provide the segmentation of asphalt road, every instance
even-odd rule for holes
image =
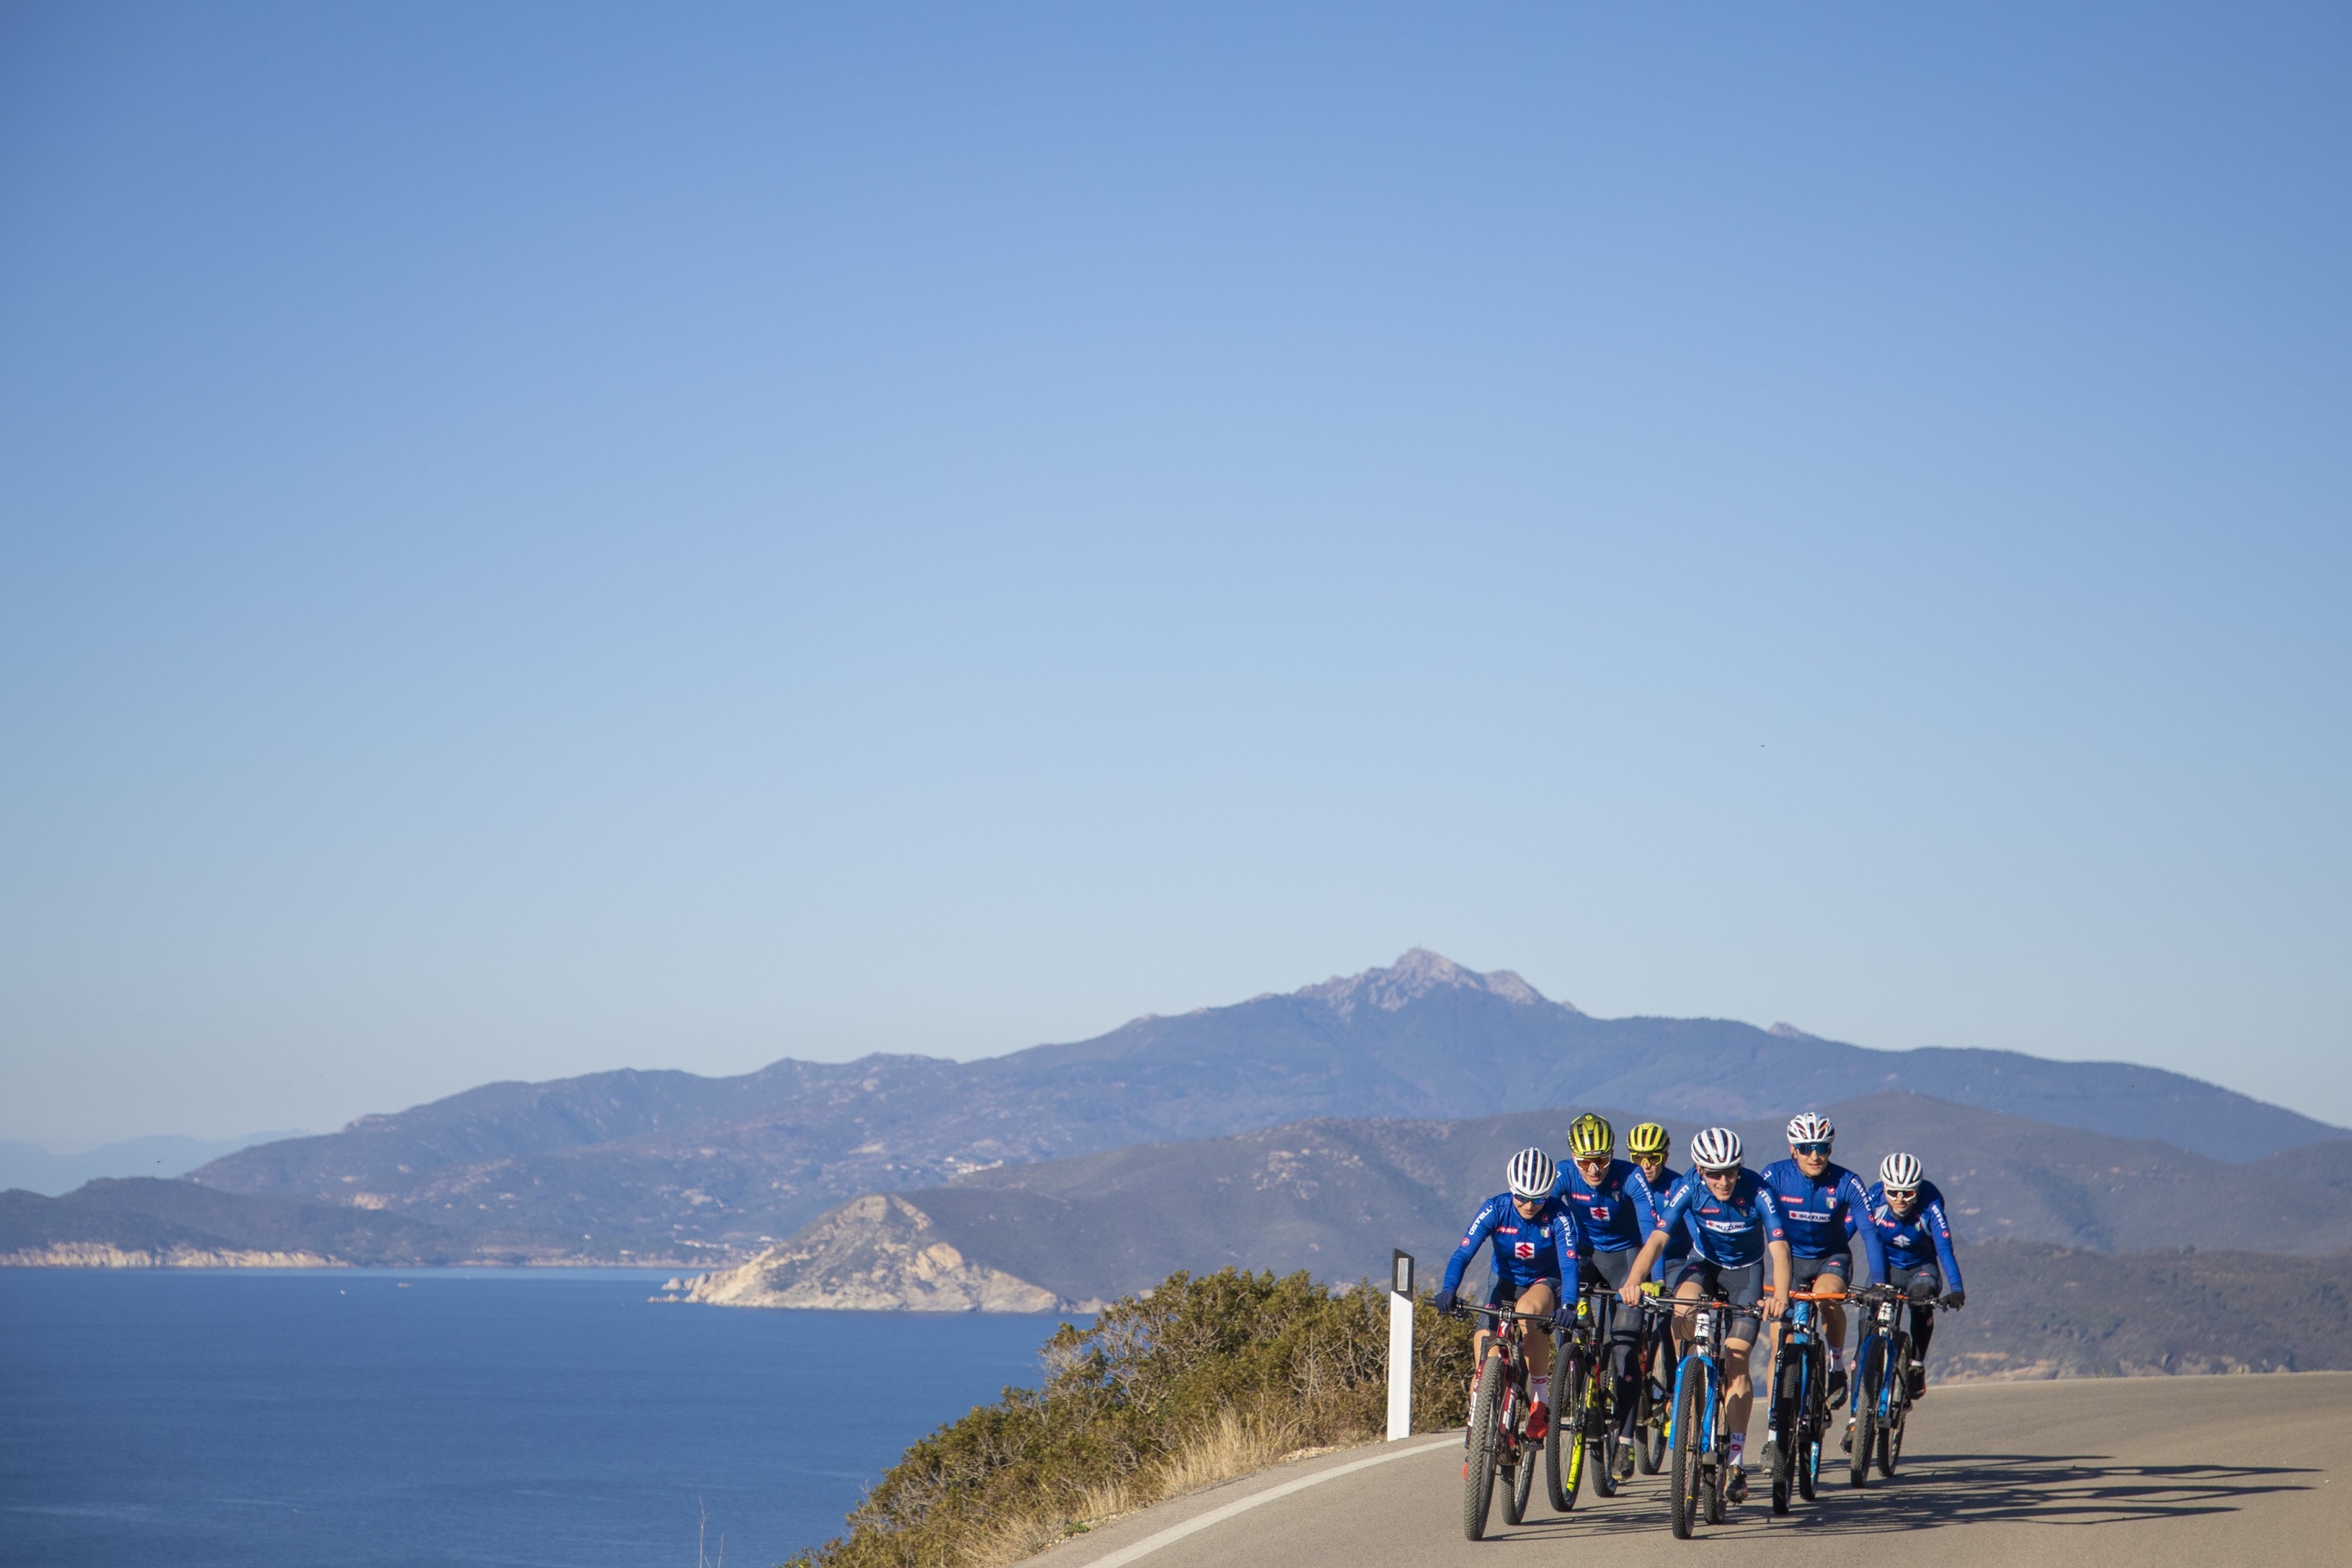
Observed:
[[[1509,1564],[1602,1552],[1612,1564],[1717,1563],[1817,1564],[1880,1550],[1933,1568],[2126,1565],[2163,1563],[2352,1563],[2352,1373],[1969,1385],[1935,1389],[1913,1414],[1899,1474],[1856,1492],[1825,1464],[1820,1501],[1775,1520],[1759,1480],[1748,1503],[1686,1543],[1670,1537],[1663,1478],[1637,1477],[1612,1500],[1583,1496],[1570,1515],[1553,1516],[1537,1493],[1525,1526],[1503,1527],[1498,1502],[1483,1542],[1464,1540],[1459,1433],[1352,1449],[1274,1469],[1110,1522],[1030,1561],[1034,1568],[1354,1568],[1395,1563]]]

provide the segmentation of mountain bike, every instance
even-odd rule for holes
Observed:
[[[1580,1291],[1573,1327],[1555,1336],[1553,1421],[1544,1440],[1548,1497],[1555,1512],[1572,1511],[1590,1462],[1593,1490],[1601,1499],[1614,1496],[1618,1489],[1613,1469],[1620,1440],[1608,1364],[1606,1302],[1615,1299],[1607,1286],[1592,1286]]]
[[[1690,1337],[1676,1373],[1670,1437],[1670,1521],[1675,1538],[1689,1540],[1700,1516],[1709,1524],[1721,1524],[1730,1469],[1728,1424],[1722,1417],[1723,1394],[1727,1379],[1722,1345],[1732,1309],[1729,1302],[1718,1297],[1678,1304],[1690,1312]]]
[[[1522,1521],[1532,1486],[1538,1441],[1527,1437],[1525,1425],[1530,1401],[1522,1323],[1551,1325],[1551,1317],[1486,1306],[1467,1309],[1478,1315],[1496,1320],[1497,1329],[1489,1338],[1475,1385],[1466,1440],[1468,1451],[1465,1465],[1464,1525],[1467,1540],[1483,1540],[1497,1479],[1503,1482],[1505,1522],[1515,1526]]]
[[[1773,1362],[1769,1408],[1767,1447],[1773,1513],[1785,1516],[1790,1511],[1791,1488],[1808,1502],[1816,1499],[1821,1454],[1829,1421],[1826,1351],[1815,1302],[1843,1301],[1843,1294],[1792,1292],[1780,1323],[1780,1343]]]
[[[1907,1416],[1913,1402],[1911,1374],[1914,1368],[1907,1308],[1932,1309],[1932,1296],[1914,1296],[1888,1286],[1872,1284],[1857,1294],[1864,1312],[1864,1338],[1856,1358],[1848,1436],[1850,1485],[1864,1488],[1874,1458],[1883,1478],[1892,1479],[1899,1464]]]

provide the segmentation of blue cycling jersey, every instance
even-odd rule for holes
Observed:
[[[1692,1248],[1687,1229],[1677,1227],[1672,1230],[1659,1263],[1654,1267],[1653,1277],[1664,1281],[1668,1266],[1687,1258]],[[1649,1183],[1654,1195],[1654,1210],[1662,1209],[1665,1200],[1682,1179],[1682,1174],[1662,1166],[1656,1178]],[[1654,1211],[1653,1228],[1656,1228]]]
[[[1448,1262],[1443,1280],[1444,1290],[1457,1291],[1464,1272],[1482,1245],[1492,1239],[1494,1270],[1497,1282],[1508,1286],[1514,1295],[1544,1280],[1556,1283],[1573,1275],[1579,1255],[1580,1228],[1572,1212],[1556,1197],[1548,1197],[1533,1220],[1521,1216],[1509,1192],[1496,1195],[1484,1205]]]
[[[1629,1161],[1612,1160],[1600,1183],[1589,1183],[1573,1160],[1564,1164],[1552,1197],[1573,1208],[1591,1250],[1612,1253],[1638,1249],[1655,1225],[1657,1199],[1639,1168]]]
[[[1849,1239],[1857,1230],[1856,1217],[1869,1213],[1871,1200],[1856,1175],[1832,1162],[1819,1178],[1807,1176],[1793,1157],[1774,1163],[1761,1173],[1761,1178],[1779,1204],[1793,1256],[1798,1259],[1822,1259],[1849,1250]],[[1885,1255],[1875,1227],[1859,1229],[1867,1258],[1869,1281],[1882,1284],[1885,1279]]]
[[[1938,1265],[1947,1292],[1963,1290],[1962,1279],[1954,1251],[1953,1238],[1939,1189],[1931,1182],[1924,1182],[1909,1217],[1897,1217],[1886,1202],[1883,1183],[1872,1185],[1867,1193],[1868,1212],[1872,1225],[1881,1241],[1888,1266],[1909,1270],[1931,1262]]]
[[[1717,1199],[1696,1169],[1682,1176],[1658,1213],[1657,1228],[1669,1231],[1678,1227],[1688,1230],[1692,1256],[1722,1267],[1743,1267],[1763,1260],[1769,1241],[1786,1241],[1786,1229],[1777,1201],[1753,1171],[1740,1169],[1728,1199]]]

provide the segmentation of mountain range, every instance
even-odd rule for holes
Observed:
[[[1177,1269],[1306,1269],[1327,1279],[1381,1275],[1392,1246],[1415,1253],[1433,1280],[1476,1207],[1500,1189],[1508,1155],[1529,1144],[1560,1149],[1571,1111],[1563,1108],[1459,1121],[1315,1120],[1218,1139],[1147,1145],[972,1174],[940,1186],[892,1193],[903,1217],[896,1227],[952,1249],[967,1267],[1032,1285],[1073,1305],[1143,1289]],[[2242,1249],[2285,1254],[2330,1254],[2352,1249],[2352,1141],[2327,1141],[2234,1166],[2153,1140],[2108,1138],[1895,1091],[1830,1106],[1841,1155],[1871,1173],[1882,1154],[1898,1147],[1918,1155],[1944,1192],[1964,1242],[2018,1241],[2112,1254],[2168,1248]],[[888,1291],[843,1209],[747,1265],[771,1295],[829,1295],[851,1281],[877,1303]],[[1778,1120],[1739,1125],[1751,1167],[1786,1155],[1782,1125]],[[1670,1119],[1680,1149],[1696,1124]],[[1612,1114],[1622,1134],[1632,1116]]]
[[[216,1190],[401,1215],[459,1238],[473,1255],[553,1260],[738,1258],[786,1236],[843,1200],[866,1193],[941,1187],[987,1173],[1154,1144],[1225,1137],[1310,1119],[1460,1120],[1534,1105],[1612,1104],[1677,1122],[1765,1119],[1886,1089],[2123,1140],[2158,1140],[2217,1162],[2255,1160],[2352,1133],[2184,1075],[2122,1063],[2053,1061],[2012,1052],[1958,1050],[1879,1051],[1729,1020],[1596,1018],[1542,996],[1507,970],[1482,975],[1418,949],[1387,967],[1177,1017],[1143,1017],[1096,1039],[969,1062],[894,1054],[835,1064],[784,1061],[736,1078],[625,1070],[541,1083],[495,1083],[394,1114],[364,1117],[337,1134],[265,1144],[212,1161],[192,1178]]]

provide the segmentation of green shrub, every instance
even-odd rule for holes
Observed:
[[[1365,1281],[1333,1291],[1302,1272],[1283,1277],[1229,1270],[1197,1278],[1180,1270],[1146,1294],[1119,1299],[1085,1329],[1065,1324],[1045,1344],[1045,1386],[1013,1390],[914,1445],[849,1517],[850,1533],[794,1560],[803,1568],[973,1568],[1014,1558],[1108,1515],[1234,1474],[1287,1452],[1377,1438],[1386,1427],[1387,1292]],[[1426,1431],[1462,1422],[1470,1364],[1468,1324],[1437,1317],[1424,1301],[1415,1314],[1415,1428]]]

